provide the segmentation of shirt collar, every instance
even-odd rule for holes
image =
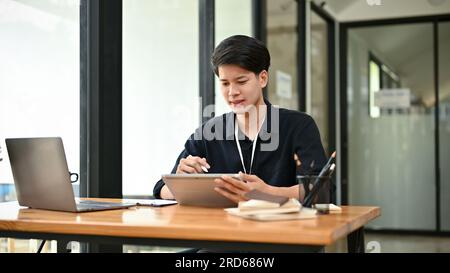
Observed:
[[[235,119],[236,115],[234,112],[230,112],[226,114],[226,140],[234,140],[235,124]],[[264,97],[264,101],[267,107],[267,110],[266,117],[262,126],[260,134],[270,134],[271,130],[271,122],[270,122],[273,109],[273,105],[265,98]]]

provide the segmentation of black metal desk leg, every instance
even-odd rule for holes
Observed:
[[[348,250],[349,253],[365,253],[364,231],[364,227],[361,227],[361,228],[349,234],[347,238]]]
[[[58,240],[57,243],[57,253],[70,253],[71,251],[70,241],[60,240]]]
[[[87,250],[88,253],[123,253],[123,245],[121,244],[114,244],[92,243],[88,243]]]

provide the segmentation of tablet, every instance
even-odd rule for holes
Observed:
[[[165,183],[174,196],[177,202],[181,205],[191,206],[210,207],[219,208],[236,207],[237,204],[215,191],[216,184],[213,179],[220,178],[224,175],[230,176],[239,179],[239,174],[168,174],[166,175],[162,175],[162,178]]]

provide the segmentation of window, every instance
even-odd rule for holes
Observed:
[[[267,1],[267,45],[271,55],[272,63],[270,70],[270,79],[268,85],[268,97],[272,104],[285,108],[299,111],[298,86],[297,88],[298,72],[297,66],[298,40],[297,28],[298,22],[297,5],[297,1],[291,0],[271,0]]]
[[[49,0],[30,1],[24,0],[0,0],[0,61],[0,159],[0,194],[0,202],[12,201],[16,199],[11,170],[5,142],[5,138],[15,138],[60,136],[63,140],[69,168],[71,172],[79,173],[80,103],[80,44],[79,40],[80,34],[80,0],[59,1]],[[39,245],[40,241],[32,240],[17,240],[0,238],[0,252],[35,252]],[[43,252],[56,252],[56,242],[53,241],[46,244]],[[78,183],[74,186],[76,195],[79,194]]]
[[[252,0],[215,0],[215,32],[216,46],[223,40],[234,35],[243,35],[252,36]],[[224,100],[220,90],[220,83],[216,76],[215,85],[215,107],[216,117],[230,111],[229,107]],[[237,21],[236,18],[240,18]]]
[[[79,154],[80,90],[79,86],[80,76],[80,66],[79,39],[80,35],[79,0],[67,1],[53,1],[49,0],[31,1],[25,1],[1,0],[0,5],[0,36],[2,40],[0,44],[0,143],[3,159],[0,163],[0,200],[6,201],[15,198],[12,185],[13,179],[6,150],[5,138],[41,137],[58,136],[63,138],[68,163],[70,171],[79,173]]]
[[[375,61],[371,60],[369,62],[369,97],[369,111],[370,117],[374,118],[378,118],[380,115],[380,108],[375,106],[375,102],[374,101],[375,97],[375,93],[380,91],[379,90],[381,89],[381,85],[380,68],[378,64]]]
[[[381,65],[382,74],[381,83],[381,87],[384,88],[396,88],[400,87],[399,77],[388,67],[385,65]]]
[[[185,142],[199,125],[199,50],[199,25],[198,12],[199,8],[197,0],[149,1],[146,0],[125,0],[123,6],[123,193],[127,196],[152,196],[154,184],[160,179],[162,174],[170,172]]]
[[[329,67],[329,47],[329,27],[328,22],[312,9],[310,16],[311,34],[311,107],[311,115],[314,119],[319,129],[324,149],[327,154],[331,153],[330,149],[329,130],[329,103],[330,105],[329,91],[330,82]]]
[[[399,76],[395,73],[388,66],[384,64],[376,57],[371,53],[369,55],[369,115],[373,118],[377,118],[384,113],[382,108],[375,106],[375,93],[376,93],[383,89],[391,89],[400,88],[401,85]],[[388,112],[392,112],[392,109],[387,109]]]

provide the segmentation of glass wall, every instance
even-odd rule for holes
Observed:
[[[439,98],[439,108],[440,112],[439,121],[440,142],[439,146],[440,158],[440,178],[441,220],[441,229],[444,231],[450,231],[450,169],[448,165],[450,161],[450,85],[450,34],[450,22],[439,23],[439,72],[439,87],[440,91]]]
[[[298,101],[297,82],[298,75],[297,62],[297,47],[298,43],[297,26],[297,1],[293,0],[271,0],[267,2],[267,45],[272,57],[272,65],[270,71],[270,78],[268,86],[268,97],[272,104],[277,105],[281,107],[295,110],[299,109]]]
[[[252,29],[252,0],[215,0],[215,34],[216,46],[223,40],[234,35],[242,35],[253,36]],[[216,76],[215,85],[215,97],[216,117],[230,111],[229,107],[226,103],[220,91],[220,82]]]
[[[329,154],[329,143],[328,139],[329,133],[329,123],[328,119],[329,109],[329,78],[328,71],[329,67],[328,44],[328,22],[313,11],[311,13],[311,74],[311,115],[316,122],[320,132],[323,145],[326,153]]]
[[[80,75],[79,31],[80,27],[79,12],[79,1],[53,1],[49,0],[33,1],[24,1],[2,0],[0,4],[0,37],[2,37],[0,45],[0,143],[3,159],[0,163],[0,184],[3,194],[0,200],[4,201],[14,199],[14,194],[11,186],[4,184],[12,184],[13,180],[5,143],[5,138],[43,137],[58,136],[63,138],[68,163],[70,171],[79,173],[79,153],[80,91],[79,87]]]
[[[431,23],[364,27],[349,30],[348,51],[348,86],[347,93],[348,137],[349,205],[373,205],[380,206],[382,211],[381,217],[370,223],[369,228],[416,230],[436,230],[435,145],[435,117],[434,112],[435,106],[433,64],[433,27]],[[396,78],[396,85],[381,79],[386,73]],[[369,111],[370,106],[378,106],[380,111]],[[373,105],[369,103],[372,93],[376,94]],[[371,56],[376,56],[379,64],[371,62]]]
[[[16,200],[9,160],[5,142],[5,138],[44,137],[62,137],[70,171],[79,173],[80,103],[80,41],[80,17],[79,0],[58,1],[48,0],[31,1],[27,0],[0,0],[0,131],[1,160],[0,165],[0,202]],[[28,252],[37,249],[37,241],[0,239],[0,252]],[[75,187],[75,195],[79,194],[78,183]]]
[[[123,4],[123,195],[151,196],[154,185],[161,177],[162,173],[170,173],[179,154],[184,149],[184,143],[199,125],[199,45],[198,0],[174,0],[170,1],[126,0]]]

